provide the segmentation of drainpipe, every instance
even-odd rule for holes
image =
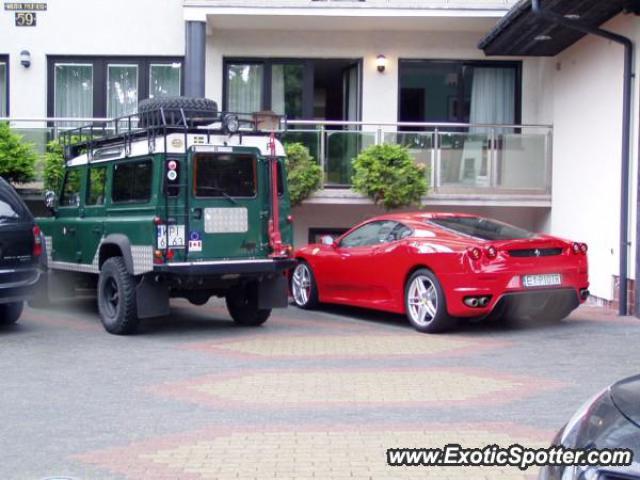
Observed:
[[[621,171],[620,230],[619,234],[620,244],[619,287],[619,315],[627,315],[628,252],[629,190],[630,151],[632,96],[631,87],[634,75],[632,69],[634,44],[629,38],[600,28],[592,27],[583,24],[578,21],[569,19],[564,16],[542,8],[541,0],[532,0],[532,9],[534,13],[554,24],[585,33],[595,35],[612,41],[624,46],[624,70],[622,147]]]

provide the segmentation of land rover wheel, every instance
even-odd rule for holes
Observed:
[[[253,283],[248,285],[231,289],[226,296],[226,303],[229,313],[236,324],[243,326],[258,326],[263,324],[269,317],[271,313],[271,309],[258,309],[258,292],[257,283]]]
[[[24,306],[24,302],[14,302],[12,303],[0,304],[0,325],[10,325],[16,323],[20,317],[22,313]]]
[[[419,269],[408,280],[405,287],[405,306],[408,319],[414,328],[420,332],[425,333],[438,333],[451,329],[455,324],[455,319],[448,315],[444,293],[438,279],[434,273],[426,269]]]
[[[138,326],[136,299],[136,287],[134,277],[128,273],[124,260],[120,257],[112,257],[105,261],[100,272],[98,284],[98,307],[101,320],[105,329],[110,333],[118,335],[127,335],[135,332]]]
[[[318,292],[314,276],[310,266],[307,262],[301,260],[294,270],[291,279],[291,292],[296,306],[303,309],[311,309],[316,307],[318,303]]]

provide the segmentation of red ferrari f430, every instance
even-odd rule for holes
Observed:
[[[312,244],[298,250],[295,255],[299,262],[291,276],[291,290],[296,306],[308,309],[323,303],[342,304],[404,314],[418,331],[430,333],[442,332],[453,328],[459,319],[495,317],[522,318],[553,321],[566,317],[589,296],[587,245],[531,232],[494,220],[473,215],[452,213],[402,213],[377,217],[357,225],[336,240],[326,236],[321,244]]]

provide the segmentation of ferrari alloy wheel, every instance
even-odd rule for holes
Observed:
[[[454,319],[448,315],[446,307],[446,300],[443,291],[437,278],[432,272],[426,269],[420,269],[412,275],[406,285],[405,292],[405,306],[408,319],[414,328],[419,331],[425,333],[435,333],[444,331],[450,329],[454,323]]]
[[[291,290],[295,304],[299,307],[305,309],[310,309],[316,306],[318,302],[317,288],[311,268],[308,263],[301,261],[294,270],[291,280]]]

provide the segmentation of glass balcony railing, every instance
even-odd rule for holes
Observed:
[[[453,195],[462,196],[485,195],[522,195],[549,196],[551,192],[551,167],[552,161],[551,140],[552,130],[551,126],[521,125],[501,126],[457,124],[399,124],[393,123],[375,124],[360,122],[310,121],[295,120],[288,123],[288,130],[281,132],[282,143],[300,143],[306,146],[313,157],[324,169],[324,188],[349,188],[353,173],[352,162],[364,148],[377,144],[386,143],[404,145],[417,163],[424,165],[429,185],[429,195]],[[59,123],[45,120],[37,121],[10,120],[12,130],[22,136],[24,141],[31,144],[42,160],[47,143],[56,138],[63,129],[70,128],[69,120],[65,118],[64,127],[49,126]],[[37,169],[40,178],[43,170],[43,159]],[[85,125],[89,119],[76,121]],[[105,119],[94,119],[99,123]]]
[[[507,10],[519,0],[197,0],[197,6],[228,7],[243,7],[252,8],[266,6],[270,8],[302,7],[339,9],[343,8],[362,8],[439,9],[447,8],[452,9],[487,10]],[[189,7],[194,0],[187,0],[185,5]]]

